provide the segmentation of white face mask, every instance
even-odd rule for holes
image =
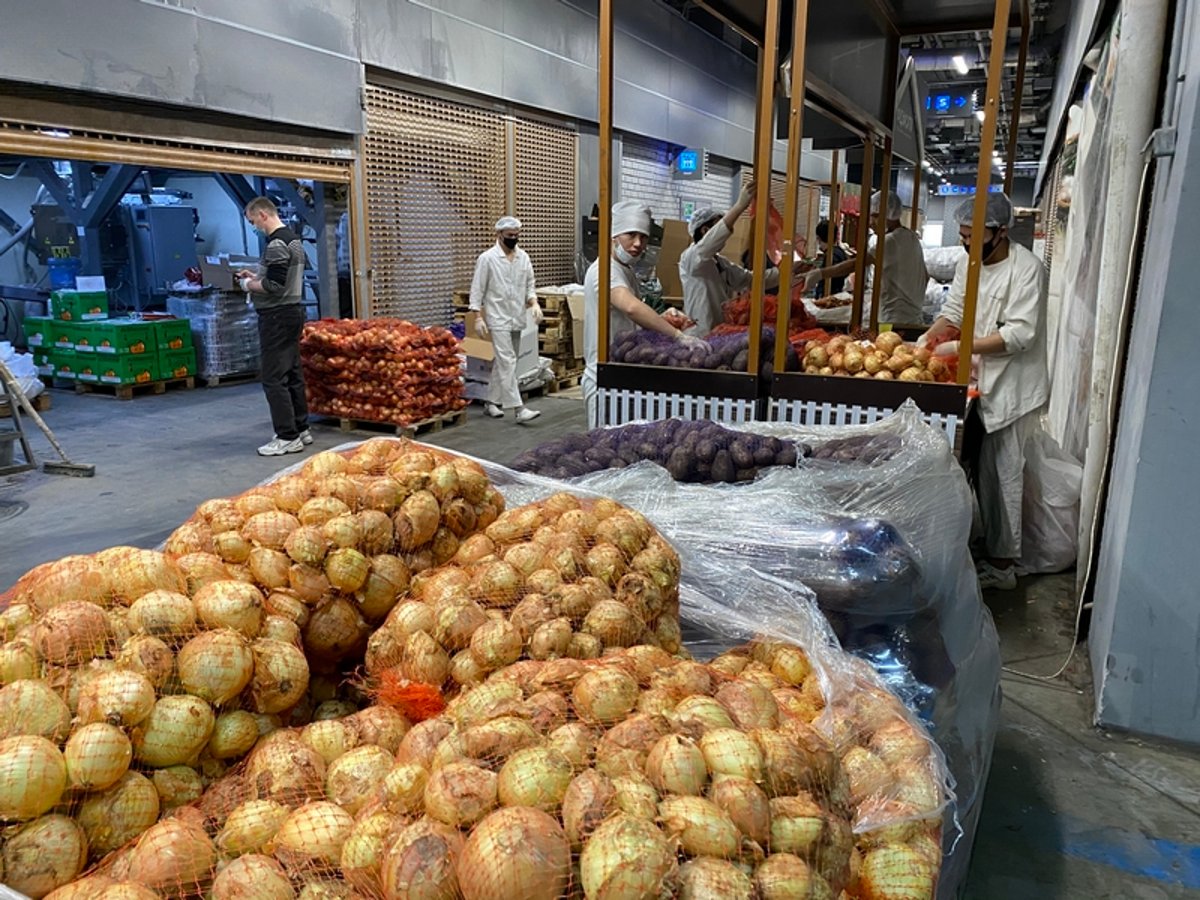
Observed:
[[[614,252],[618,260],[625,265],[631,265],[638,258],[629,253],[618,241],[614,248]]]

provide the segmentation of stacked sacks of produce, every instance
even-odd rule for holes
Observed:
[[[423,572],[414,579],[405,601],[396,606],[368,641],[365,664],[369,675],[381,677],[392,671],[409,681],[453,690],[479,684],[493,672],[520,659],[596,658],[609,649],[647,643],[677,653],[681,641],[678,610],[679,559],[676,553],[639,514],[606,499],[584,500],[559,492],[539,502],[507,511],[481,533],[467,539],[449,565]]]
[[[559,479],[576,477],[603,470],[623,468],[645,461],[664,466],[675,480],[689,482],[751,482],[763,468],[774,466],[792,467],[810,451],[806,445],[770,437],[761,437],[729,429],[711,421],[688,421],[672,419],[648,424],[636,424],[572,435],[544,443],[519,455],[509,464],[513,469]]]
[[[403,425],[460,410],[465,406],[456,338],[444,328],[423,328],[401,319],[379,318],[367,320],[324,320],[306,323],[300,345],[310,411],[316,414]]]
[[[213,786],[198,803],[159,825],[51,900],[77,900],[120,889],[123,897],[294,898],[533,900],[666,897],[759,898],[931,898],[938,875],[938,811],[942,803],[941,771],[935,750],[885,691],[855,676],[831,650],[813,658],[789,644],[758,643],[702,664],[674,658],[661,649],[640,645],[591,660],[524,661],[502,669],[405,733],[369,734],[328,724],[272,734],[240,770]]]
[[[610,362],[720,371],[747,372],[749,357],[749,333],[714,335],[706,338],[704,345],[690,346],[653,331],[638,329],[623,334],[614,341],[610,349],[609,358]],[[774,370],[774,329],[764,328],[762,332],[759,375],[770,377]],[[801,364],[790,342],[787,349],[785,371],[798,371]]]
[[[853,339],[850,335],[840,334],[826,341],[810,340],[804,345],[803,366],[804,373],[831,376],[843,376],[912,382],[933,382],[950,383],[956,379],[956,361],[934,356],[930,348],[905,343],[901,335],[895,332],[882,332],[874,341]]]
[[[748,291],[723,305],[724,324],[735,327],[748,327],[751,320],[750,296]],[[789,332],[793,333],[817,327],[817,322],[807,310],[802,299],[802,286],[797,284],[793,291],[789,321]],[[772,293],[764,297],[764,321],[772,323],[776,321],[778,309],[778,297]]]

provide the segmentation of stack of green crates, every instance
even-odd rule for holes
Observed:
[[[63,289],[52,291],[50,299],[51,317],[57,320],[73,322],[106,319],[109,314],[108,296],[106,291],[83,291]]]
[[[183,319],[142,320],[128,319],[67,320],[49,317],[26,317],[23,322],[26,340],[35,357],[35,364],[42,375],[96,383],[123,385],[195,375],[196,359],[189,322]]]
[[[154,339],[157,346],[159,370],[163,379],[194,376],[197,368],[195,348],[193,344],[189,319],[158,319],[151,322],[154,332]]]

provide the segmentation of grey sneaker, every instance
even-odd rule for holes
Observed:
[[[981,561],[977,566],[976,571],[981,590],[996,590],[1005,591],[1014,590],[1017,586],[1017,580],[1014,567],[1002,568],[997,567],[986,561]]]
[[[310,445],[314,442],[314,438],[310,430],[306,428],[305,430],[300,433],[299,438],[304,446]]]
[[[493,418],[500,418],[504,416],[503,410],[498,406],[489,402],[485,402],[484,407],[484,414]]]
[[[277,437],[268,443],[258,448],[257,453],[262,456],[281,456],[286,454],[302,452],[303,448],[302,439],[298,437],[290,442]]]
[[[530,422],[540,416],[541,412],[537,410],[530,409],[526,407],[521,407],[516,414],[516,423],[523,424]]]

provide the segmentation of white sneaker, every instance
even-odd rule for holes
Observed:
[[[484,414],[493,418],[500,418],[504,416],[503,410],[498,406],[489,402],[485,402],[484,407]]]
[[[525,424],[535,419],[541,415],[540,411],[527,408],[522,406],[516,413],[516,420],[518,424]]]
[[[300,433],[299,438],[304,446],[311,445],[314,441],[314,437],[309,429],[306,429]]]
[[[257,451],[260,456],[281,456],[286,454],[302,452],[303,448],[303,443],[301,437],[288,441],[277,437],[268,443],[259,447]]]
[[[1001,569],[986,561],[982,561],[976,567],[977,575],[981,590],[998,590],[1003,591],[1014,590],[1017,586],[1017,578],[1013,567]]]

